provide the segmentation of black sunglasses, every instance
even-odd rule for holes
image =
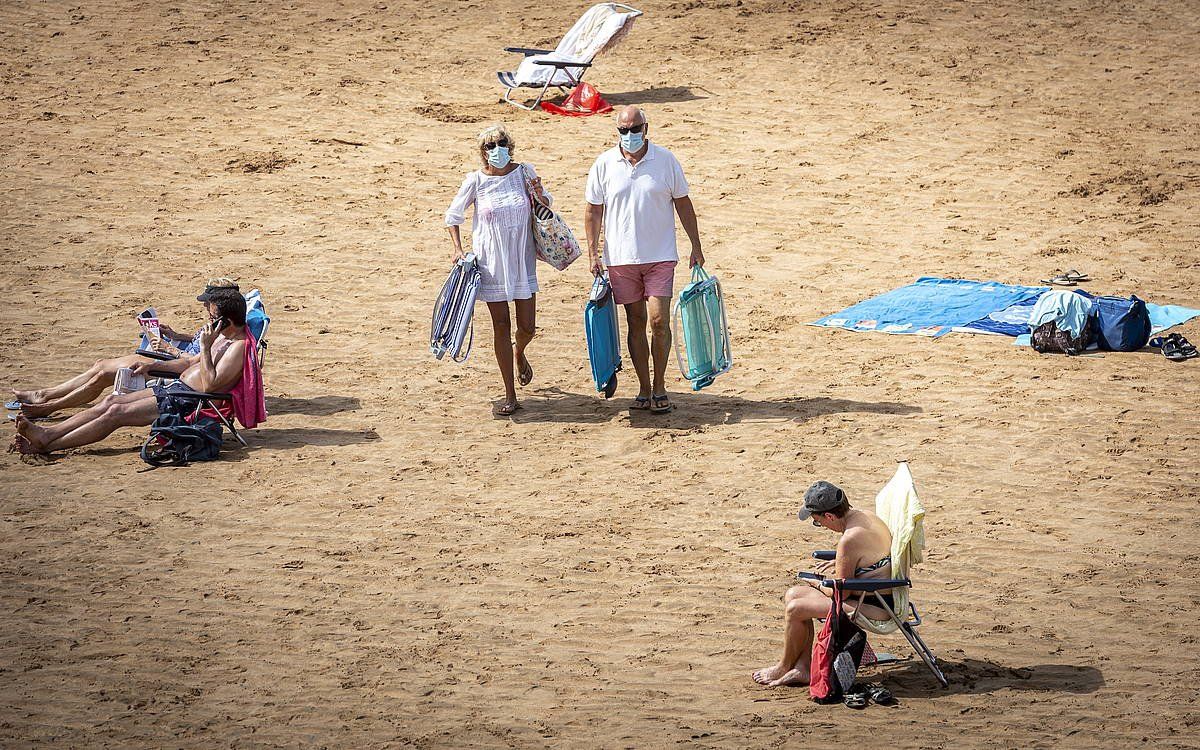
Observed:
[[[507,138],[501,138],[496,141],[492,142],[487,142],[483,144],[485,150],[489,151],[493,149],[498,146],[507,148],[509,146],[509,142]]]
[[[634,125],[627,127],[618,126],[617,129],[620,134],[637,133],[642,132],[645,127],[645,123]]]

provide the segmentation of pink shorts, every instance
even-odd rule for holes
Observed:
[[[677,261],[663,261],[659,262],[613,266],[608,267],[609,279],[615,302],[623,305],[648,300],[651,296],[669,298],[673,295],[673,279]]]

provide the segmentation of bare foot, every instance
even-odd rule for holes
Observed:
[[[20,409],[21,414],[28,418],[40,418],[48,416],[54,413],[56,409],[43,402],[34,403],[22,402]]]
[[[757,684],[769,685],[781,676],[789,672],[781,663],[755,671],[752,673],[752,677]]]
[[[46,446],[46,442],[44,438],[45,429],[35,425],[23,416],[18,416],[15,421],[18,437],[22,438],[28,445],[30,453],[47,453]]]
[[[13,389],[12,392],[15,400],[25,404],[43,404],[46,400],[43,391],[25,390],[19,390]]]
[[[772,687],[785,686],[797,686],[810,684],[810,675],[808,669],[798,668],[793,668],[768,684]]]
[[[10,453],[16,452],[22,455],[38,455],[39,453],[23,435],[16,434],[13,439],[7,450]]]

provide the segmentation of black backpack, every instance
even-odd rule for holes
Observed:
[[[211,461],[217,458],[223,442],[223,425],[217,420],[201,416],[193,423],[187,423],[182,415],[170,411],[160,414],[151,427],[150,435],[141,449],[141,458],[152,466],[183,466],[195,461]]]

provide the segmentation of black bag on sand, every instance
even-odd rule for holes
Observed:
[[[151,427],[150,435],[140,451],[141,458],[152,466],[183,466],[195,461],[209,461],[217,459],[223,442],[223,427],[218,420],[202,417],[190,425],[182,415],[169,411],[160,414]]]
[[[1068,331],[1059,329],[1053,320],[1044,323],[1031,331],[1031,344],[1035,351],[1042,353],[1056,352],[1071,355],[1077,355],[1083,352],[1096,341],[1096,324],[1093,316],[1089,315],[1079,336],[1073,338]]]

